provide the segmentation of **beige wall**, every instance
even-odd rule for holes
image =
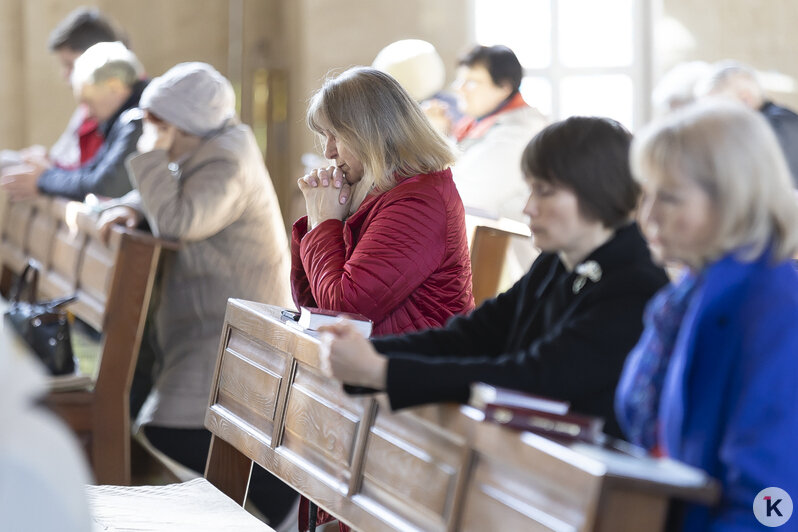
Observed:
[[[5,112],[0,137],[0,144],[5,147],[19,147],[33,143],[51,144],[57,137],[75,106],[71,90],[61,78],[60,69],[45,47],[49,32],[71,10],[81,5],[97,5],[128,31],[133,48],[150,74],[158,74],[179,61],[200,60],[212,63],[225,72],[227,59],[227,2],[186,0],[138,0],[134,2],[54,0],[1,0],[0,5],[3,27],[0,39],[3,43],[0,53],[0,73],[4,80],[4,92],[18,86],[18,92],[7,100],[4,93],[0,94],[5,109],[13,108],[18,116],[12,116],[16,126],[9,127]]]
[[[5,110],[0,121],[0,147],[17,148],[36,143],[50,145],[60,133],[75,105],[69,88],[60,77],[58,66],[46,49],[47,34],[68,12],[81,5],[96,5],[127,30],[133,48],[150,75],[158,75],[179,61],[207,61],[229,76],[239,91],[242,117],[247,122],[269,121],[267,162],[283,206],[284,217],[289,224],[303,209],[295,184],[302,171],[301,154],[315,149],[313,137],[303,124],[307,99],[329,70],[370,63],[382,46],[401,38],[420,38],[435,42],[452,72],[456,57],[470,44],[467,28],[468,0],[250,0],[0,0],[0,77],[0,102]],[[257,72],[268,73],[269,91],[252,89]]]
[[[693,60],[713,61],[730,58],[745,62],[762,71],[775,71],[787,75],[798,83],[798,62],[795,57],[798,46],[798,32],[795,25],[798,20],[798,0],[709,0],[705,1],[683,0],[661,0],[661,11],[655,22],[656,39],[655,56],[655,78],[680,61]],[[779,92],[771,94],[775,100],[798,109],[798,93],[794,90],[790,92]]]

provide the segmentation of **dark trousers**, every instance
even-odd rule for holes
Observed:
[[[145,425],[143,429],[148,440],[160,451],[185,466],[200,473],[204,472],[212,434],[207,429],[179,429]],[[277,526],[286,518],[298,496],[296,492],[276,477],[255,464],[253,468],[249,486],[248,498],[268,520],[271,526]]]

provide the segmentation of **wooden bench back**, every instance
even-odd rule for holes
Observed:
[[[323,508],[359,530],[483,531],[488,530],[659,530],[663,525],[669,497],[676,495],[710,501],[716,494],[713,483],[696,470],[687,471],[695,477],[684,487],[677,487],[659,473],[662,463],[650,464],[627,457],[642,473],[635,476],[612,465],[612,453],[585,446],[561,444],[530,433],[520,433],[479,421],[480,413],[474,409],[452,405],[433,406],[392,414],[383,396],[347,396],[338,382],[323,376],[319,369],[319,345],[316,339],[281,322],[279,307],[230,299],[205,425],[214,433],[206,477],[239,502],[243,502],[253,460]]]
[[[77,294],[78,300],[69,307],[69,311],[100,333],[102,345],[97,365],[96,380],[91,389],[50,394],[48,401],[76,432],[86,448],[98,483],[128,484],[130,479],[128,394],[142,337],[143,329],[160,253],[164,243],[145,233],[115,227],[107,243],[102,242],[96,228],[97,217],[84,204],[60,199],[42,198],[30,202],[10,203],[3,195],[0,199],[0,261],[2,265],[0,287],[7,296],[12,277],[19,274],[32,257],[40,267],[39,298],[50,298]]]
[[[531,234],[528,227],[521,223],[513,220],[503,219],[496,220],[472,215],[466,215],[466,223],[472,267],[472,273],[473,293],[476,305],[497,295],[501,290],[501,283],[509,248],[512,242],[520,239],[528,240]],[[531,242],[523,244],[531,246]]]

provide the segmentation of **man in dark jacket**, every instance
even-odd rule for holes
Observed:
[[[75,169],[49,167],[42,161],[22,165],[4,175],[0,184],[11,196],[13,200],[24,200],[42,194],[66,197],[82,201],[88,193],[108,197],[120,197],[132,189],[124,164],[126,157],[134,152],[142,130],[141,113],[136,109],[141,93],[147,83],[140,79],[143,70],[135,55],[120,42],[110,43],[99,43],[91,47],[75,61],[72,77],[72,84],[76,96],[88,109],[89,115],[98,121],[105,141],[91,160],[83,166]]]
[[[725,60],[714,64],[707,75],[697,84],[696,91],[698,96],[720,96],[729,97],[742,103],[748,107],[761,113],[770,124],[781,146],[788,164],[793,180],[794,186],[798,187],[798,114],[787,108],[776,104],[766,99],[764,91],[757,78],[756,72],[749,66],[730,60]]]

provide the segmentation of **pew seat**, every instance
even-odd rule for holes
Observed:
[[[267,532],[273,530],[243,509],[203,477],[182,483],[159,486],[122,487],[118,486],[87,486],[87,495],[95,525],[106,530],[185,532]]]

